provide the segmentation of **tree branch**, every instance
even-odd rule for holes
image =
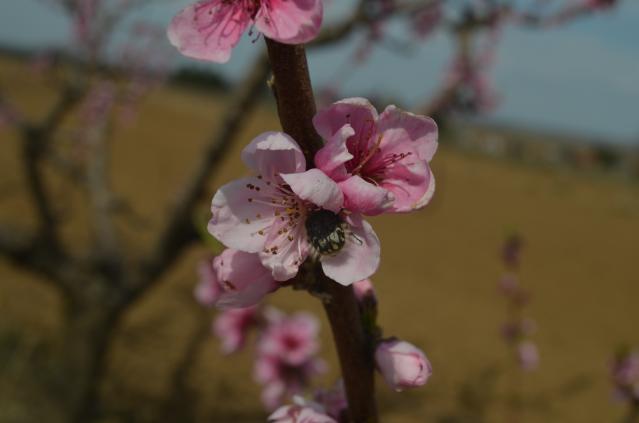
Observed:
[[[326,277],[316,263],[314,269],[314,278],[329,296],[330,300],[324,304],[332,330],[339,358],[346,389],[351,420],[357,423],[377,423],[377,413],[374,392],[374,383],[372,349],[366,338],[362,324],[359,310],[352,287],[344,287]],[[312,120],[315,113],[315,104],[304,47],[281,44],[270,39],[266,39],[270,62],[273,70],[274,82],[273,86],[277,102],[279,117],[283,130],[299,143],[307,159],[308,167],[312,166],[314,154],[322,145],[322,141],[313,127]]]

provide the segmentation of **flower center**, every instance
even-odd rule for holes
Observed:
[[[306,219],[305,225],[308,237],[309,244],[321,255],[333,255],[337,253],[344,247],[346,240],[346,229],[348,229],[348,224],[341,219],[340,216],[328,210],[316,210],[309,213]]]

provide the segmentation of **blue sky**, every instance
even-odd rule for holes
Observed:
[[[556,29],[536,30],[508,28],[501,42],[493,79],[501,97],[500,105],[490,118],[501,122],[524,125],[542,130],[554,130],[601,137],[612,142],[639,143],[639,0],[623,0],[616,9],[581,19]],[[377,48],[365,67],[351,68],[346,66],[355,48],[358,36],[338,47],[310,53],[311,73],[316,86],[320,86],[337,77],[346,78],[343,88],[345,95],[366,95],[372,93],[400,99],[409,108],[423,103],[439,84],[451,53],[450,40],[442,33],[438,33],[408,56],[394,53],[386,48]],[[68,25],[63,15],[44,0],[1,0],[0,5],[0,43],[30,48],[64,45],[69,40]],[[203,64],[198,66],[210,66],[231,78],[240,76],[261,44],[253,44],[246,36],[227,65]],[[191,0],[175,0],[141,10],[138,16],[163,24]],[[352,0],[332,0],[327,8],[327,22],[335,22],[352,7]],[[391,33],[398,38],[406,38],[403,28],[392,24]]]

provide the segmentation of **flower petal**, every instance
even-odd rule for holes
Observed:
[[[289,225],[289,220],[276,219],[270,229],[266,240],[264,249],[259,255],[261,261],[264,266],[271,270],[272,277],[277,281],[285,281],[291,279],[297,274],[299,267],[304,261],[308,254],[308,247],[305,238],[305,232],[303,225],[299,224],[292,226]]]
[[[380,258],[380,241],[371,226],[358,215],[354,215],[348,216],[347,221],[350,225],[352,234],[348,237],[345,245],[341,251],[334,256],[322,256],[321,261],[322,267],[325,274],[332,279],[341,284],[347,286],[355,282],[368,278],[373,275],[379,266]]]
[[[306,162],[301,149],[295,140],[283,132],[265,132],[253,139],[249,145],[244,148],[241,154],[242,161],[250,168],[259,174],[267,178],[272,179],[279,173],[292,173],[301,172],[306,169]]]
[[[338,213],[344,204],[343,195],[338,185],[319,169],[312,169],[301,173],[281,174],[282,179],[288,184],[293,192],[299,197],[325,209]]]
[[[366,98],[349,98],[338,101],[327,108],[318,112],[315,116],[313,120],[315,128],[324,139],[328,140],[339,130],[345,125],[348,124],[353,128],[358,138],[364,138],[365,133],[370,137],[375,131],[375,123],[378,118],[378,113],[372,104]]]
[[[379,118],[378,125],[378,130],[383,136],[384,144],[400,144],[406,142],[411,142],[420,159],[430,162],[437,149],[438,129],[436,123],[430,117],[413,114],[402,110],[393,105],[389,105],[382,113]]]
[[[262,251],[266,240],[265,231],[274,221],[274,213],[269,195],[273,192],[272,187],[266,184],[263,180],[256,177],[249,177],[236,180],[221,187],[214,196],[211,204],[212,217],[208,225],[208,231],[221,242],[228,247],[247,252],[254,253]]]
[[[227,249],[214,259],[214,265],[222,292],[215,305],[220,309],[235,308],[245,308],[259,303],[265,295],[277,289],[279,285],[274,281],[269,270],[262,265],[257,254],[244,252],[232,249]]]
[[[228,2],[221,0],[205,0],[186,7],[173,18],[169,26],[167,33],[170,42],[183,54],[192,58],[223,63],[228,61],[232,50],[239,41],[242,34],[250,22],[250,16],[241,2]]]
[[[260,9],[255,19],[256,28],[267,37],[280,42],[290,44],[298,44],[305,43],[316,37],[320,29],[323,17],[323,0],[270,0],[268,3],[263,1]]]
[[[316,166],[335,181],[339,181],[344,180],[347,176],[347,172],[344,164],[354,157],[347,149],[346,142],[348,138],[355,134],[354,130],[350,125],[346,124],[331,136],[326,143],[316,154],[314,160]]]
[[[436,185],[435,180],[433,173],[429,170],[428,188],[420,200],[414,205],[414,209],[419,209],[427,205],[431,200],[434,195]]]
[[[427,162],[419,158],[417,153],[413,147],[412,143],[388,143],[382,142],[381,152],[380,157],[398,157],[403,156],[392,165],[382,167],[381,171],[380,186],[385,189],[393,193],[394,197],[393,205],[386,211],[391,212],[408,212],[416,209],[425,204],[423,200],[429,188],[430,172]],[[370,161],[371,168],[379,166],[378,162]]]
[[[382,213],[393,205],[394,195],[388,190],[370,183],[356,175],[338,183],[344,195],[344,208],[352,212],[361,213],[368,215],[376,215]]]

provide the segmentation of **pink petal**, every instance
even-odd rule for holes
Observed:
[[[365,181],[361,177],[356,175],[338,183],[344,195],[344,208],[352,212],[361,213],[368,215],[374,215],[381,214],[393,205],[394,196],[390,191]]]
[[[207,306],[213,306],[217,301],[221,293],[221,289],[217,279],[217,275],[212,266],[212,260],[208,259],[204,259],[199,263],[198,268],[199,281],[195,289],[194,294],[197,301],[201,304]]]
[[[394,196],[394,202],[388,211],[393,212],[407,212],[415,210],[424,205],[424,199],[430,187],[430,171],[426,162],[420,159],[411,144],[404,143],[402,144],[396,144],[390,149],[387,144],[382,146],[382,153],[386,156],[391,156],[394,154],[410,154],[403,159],[398,161],[394,165],[384,168],[383,175],[380,186],[391,192]]]
[[[375,132],[375,123],[378,118],[378,113],[372,104],[366,98],[348,98],[333,104],[327,108],[318,112],[313,119],[314,126],[318,132],[325,140],[329,140],[333,135],[345,125],[349,124],[353,129],[358,138],[363,137],[363,134],[371,134]]]
[[[222,309],[231,308],[243,308],[255,305],[261,301],[264,296],[278,288],[278,284],[272,278],[269,270],[262,265],[257,254],[244,252],[232,249],[227,249],[213,260],[220,285],[223,291],[216,303],[217,307]]]
[[[341,209],[344,201],[342,192],[338,185],[319,169],[311,169],[307,171],[300,173],[282,174],[281,177],[290,187],[293,192],[299,197],[325,209],[338,213]]]
[[[294,277],[297,273],[300,265],[306,258],[308,254],[308,247],[306,242],[304,229],[302,225],[297,225],[293,227],[289,226],[288,220],[275,219],[270,229],[265,243],[264,250],[260,252],[259,256],[263,266],[271,270],[272,277],[277,281],[285,281]],[[272,247],[278,247],[275,251],[271,250]]]
[[[347,149],[346,142],[348,138],[355,134],[353,128],[347,124],[342,127],[330,137],[324,146],[316,154],[314,160],[317,167],[334,180],[341,181],[347,177],[347,172],[344,164],[354,157]]]
[[[223,63],[229,60],[233,48],[238,42],[243,32],[250,22],[250,18],[242,2],[229,2],[222,0],[204,0],[189,6],[184,9],[174,17],[169,26],[167,34],[170,41],[182,54],[192,58]]]
[[[434,195],[436,185],[435,180],[433,173],[429,170],[428,188],[422,197],[415,205],[414,209],[420,209],[426,205],[430,202]]]
[[[323,15],[323,0],[272,0],[268,1],[262,1],[262,5],[255,19],[256,28],[267,37],[283,43],[292,44],[299,44],[308,42],[317,36],[321,26]]]
[[[295,173],[304,171],[306,168],[306,164],[304,156],[298,144],[289,136],[282,132],[265,132],[253,139],[250,144],[243,149],[241,156],[243,162],[250,168],[264,177],[271,179],[276,175],[280,173]]]
[[[346,243],[342,250],[334,256],[325,256],[321,258],[321,263],[325,274],[332,279],[341,284],[347,286],[355,282],[368,278],[373,275],[379,266],[380,258],[380,243],[378,238],[371,226],[358,215],[351,215],[347,220],[351,227],[352,234],[347,237]]]
[[[262,233],[272,224],[274,217],[272,205],[270,201],[273,188],[257,177],[248,177],[233,181],[221,187],[214,196],[211,204],[212,217],[208,225],[208,231],[227,247],[247,252],[254,253],[262,251],[266,238]],[[255,191],[255,187],[260,188],[259,192]]]
[[[378,131],[383,134],[384,143],[399,144],[406,142],[411,142],[420,159],[430,162],[437,149],[438,129],[434,120],[429,117],[413,114],[402,110],[392,105],[386,108],[379,117],[378,126]]]

